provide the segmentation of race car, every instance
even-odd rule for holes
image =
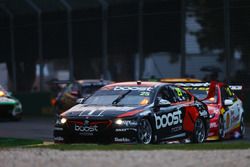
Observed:
[[[221,82],[213,82],[209,83],[177,83],[175,84],[181,86],[193,94],[202,101],[207,104],[211,119],[210,120],[210,130],[208,136],[208,140],[220,140],[232,138],[243,138],[245,133],[244,118],[244,111],[241,99],[236,96],[232,89],[239,91],[239,89],[242,89],[242,86],[238,85],[231,86]]]
[[[0,118],[7,119],[5,118],[9,118],[16,121],[20,120],[22,115],[22,106],[19,100],[14,97],[8,92],[0,85]]]
[[[187,139],[195,143],[201,143],[207,138],[209,127],[209,114],[206,105],[185,90],[177,86],[158,82],[147,82],[135,81],[133,82],[125,82],[110,84],[103,87],[86,99],[83,99],[81,103],[76,105],[60,115],[54,127],[54,143],[61,143],[83,142],[100,143],[140,143],[145,144],[181,140],[183,141]]]
[[[60,85],[64,84],[65,85],[55,98],[54,97],[51,101],[52,106],[54,106],[55,113],[58,115],[67,110],[73,106],[76,105],[76,100],[79,98],[83,98],[88,96],[95,92],[98,89],[105,85],[112,83],[111,81],[94,79],[90,79],[92,80],[77,80],[73,82],[65,81],[58,82],[55,84],[60,84]]]

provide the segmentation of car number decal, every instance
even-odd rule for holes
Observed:
[[[176,91],[178,96],[181,97],[182,96],[182,92],[180,88],[175,88]]]
[[[140,92],[140,96],[150,96],[150,92]]]

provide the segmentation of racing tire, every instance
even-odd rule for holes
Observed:
[[[152,143],[153,134],[152,127],[150,123],[147,119],[142,119],[139,124],[138,129],[138,143],[144,144],[148,144]]]
[[[225,137],[224,122],[223,118],[221,115],[219,118],[218,127],[219,125],[218,130],[218,134],[219,140],[223,140]]]
[[[243,115],[242,115],[240,123],[240,128],[239,132],[240,134],[240,138],[243,139],[245,134],[245,128],[244,119]]]
[[[202,119],[201,118],[197,118],[194,125],[194,127],[195,125],[193,134],[192,138],[192,142],[195,143],[203,143],[205,141],[206,135],[206,130],[205,125]]]
[[[17,115],[19,116],[12,117],[11,120],[16,122],[21,121],[22,118],[21,115]]]
[[[15,121],[16,122],[21,121],[22,117],[22,113],[21,113],[14,115],[12,113],[12,116],[10,118],[11,121]]]

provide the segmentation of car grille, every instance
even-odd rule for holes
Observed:
[[[112,121],[108,120],[68,120],[67,123],[68,128],[75,133],[79,133],[77,134],[85,136],[91,135],[89,136],[97,135],[106,131],[111,125]]]
[[[14,107],[14,105],[0,105],[0,115],[2,116],[6,116],[10,115]]]

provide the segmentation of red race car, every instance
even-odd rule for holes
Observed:
[[[245,132],[244,121],[244,112],[242,103],[241,99],[238,98],[233,91],[235,89],[239,90],[243,88],[240,86],[231,86],[224,84],[226,83],[218,82],[205,83],[201,82],[202,83],[176,83],[176,85],[183,87],[202,101],[207,104],[210,116],[210,129],[207,140],[220,140],[232,138],[243,138]]]

